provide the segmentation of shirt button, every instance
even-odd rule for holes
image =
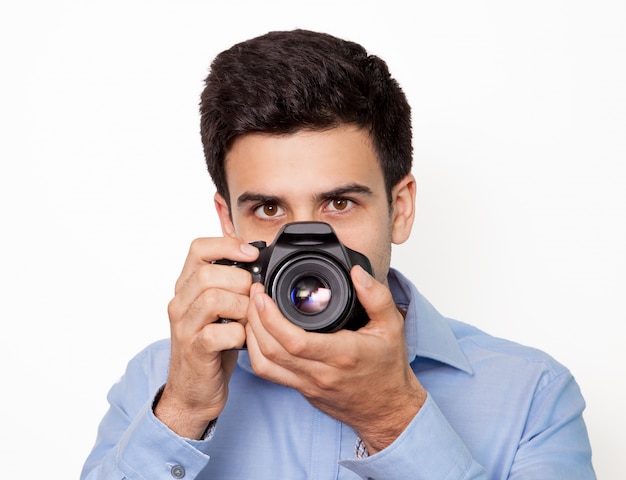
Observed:
[[[171,468],[171,475],[176,479],[181,479],[185,477],[185,469],[180,465],[176,465]]]

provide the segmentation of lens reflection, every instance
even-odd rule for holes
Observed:
[[[325,310],[331,298],[331,291],[319,278],[313,277],[303,277],[296,282],[291,290],[291,301],[296,308],[303,313],[312,314],[316,314]]]

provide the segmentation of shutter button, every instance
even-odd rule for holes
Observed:
[[[185,469],[180,465],[176,465],[171,468],[171,475],[176,479],[181,479],[185,477]]]

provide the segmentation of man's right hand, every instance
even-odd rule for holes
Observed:
[[[245,326],[251,283],[251,274],[246,270],[225,265],[213,264],[214,260],[226,259],[248,263],[258,258],[258,249],[237,238],[224,237],[220,238],[203,238],[194,240],[175,288],[175,295],[168,307],[171,335],[171,356],[168,378],[161,397],[155,408],[155,415],[174,432],[185,438],[199,439],[210,421],[218,417],[226,404],[229,379],[235,367],[237,356],[236,348],[242,347],[245,341]],[[223,318],[235,320],[229,323],[218,322]]]

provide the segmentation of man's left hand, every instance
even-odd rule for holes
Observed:
[[[355,429],[371,455],[378,452],[392,443],[410,423],[426,400],[427,392],[415,376],[408,363],[404,329],[404,317],[395,304],[388,288],[376,280],[357,265],[350,273],[358,297],[370,319],[369,323],[357,331],[341,330],[331,334],[306,331],[285,319],[272,299],[264,293],[262,284],[253,284],[251,291],[251,299],[248,311],[247,344],[252,365],[258,375],[276,383],[294,388],[320,410]]]

